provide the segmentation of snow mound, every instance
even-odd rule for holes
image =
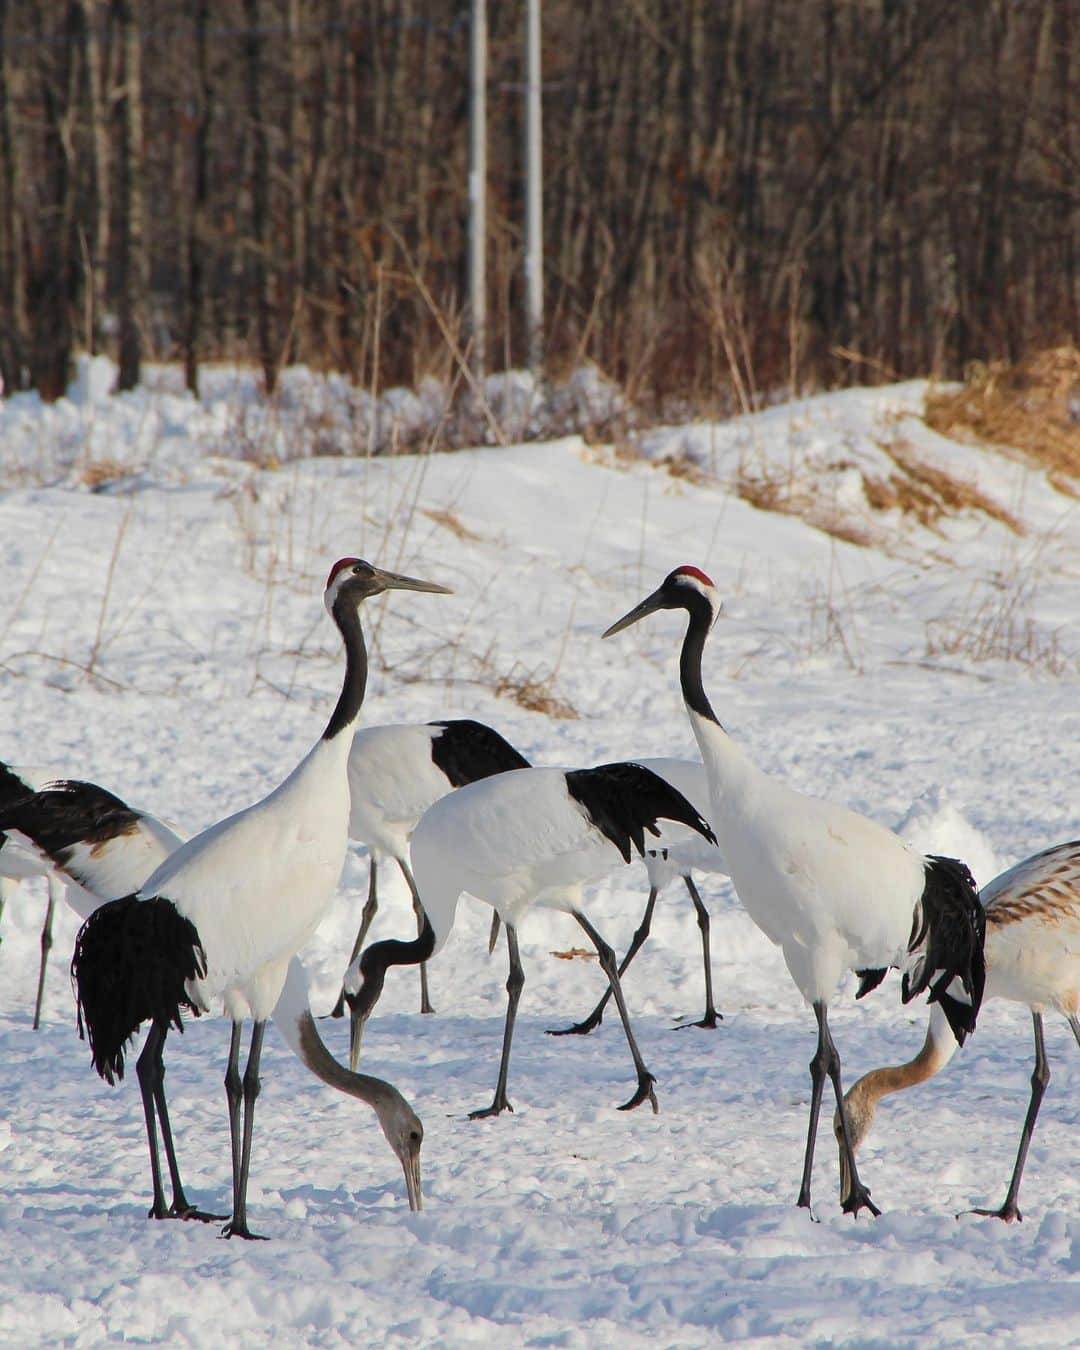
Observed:
[[[981,888],[1002,869],[994,848],[984,834],[966,818],[941,787],[932,786],[915,799],[895,830],[900,836],[920,852],[958,858],[966,863]]]

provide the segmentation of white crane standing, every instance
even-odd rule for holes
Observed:
[[[510,966],[507,1010],[497,1087],[490,1107],[469,1113],[473,1119],[494,1115],[511,1108],[506,1091],[511,1042],[523,981],[516,926],[534,903],[571,913],[594,944],[613,991],[637,1075],[637,1090],[620,1109],[630,1110],[648,1099],[657,1110],[653,1077],[644,1064],[629,1021],[613,951],[586,916],[585,886],[644,851],[644,832],[655,832],[658,818],[677,820],[712,838],[708,824],[682,795],[653,773],[631,762],[578,770],[545,767],[513,770],[469,784],[434,803],[417,824],[411,843],[413,869],[427,919],[423,934],[413,942],[385,941],[371,945],[346,973],[345,986],[352,1017],[351,1060],[355,1068],[363,1026],[380,994],[388,967],[428,959],[442,948],[451,931],[462,891],[492,905],[506,926]]]
[[[851,1179],[844,1212],[878,1211],[858,1177],[842,1102],[840,1059],[828,1027],[827,1010],[843,971],[902,967],[904,1001],[927,989],[941,1006],[958,1041],[973,1030],[983,989],[983,913],[968,868],[955,860],[920,856],[884,826],[844,808],[794,791],[758,769],[721,727],[702,684],[701,661],[706,639],[721,606],[713,583],[700,568],[683,566],[670,573],[660,586],[604,632],[607,638],[660,609],[685,610],[687,625],[680,656],[680,679],[685,706],[709,777],[712,805],[711,820],[737,894],[753,920],[781,948],[791,977],[814,1011],[818,1028],[817,1050],[810,1063],[812,1097],[798,1206],[809,1208],[811,1175],[824,1078],[831,1078],[840,1114]]]
[[[984,1001],[999,998],[1026,1005],[1032,1013],[1036,1059],[1031,1079],[1031,1093],[1011,1180],[1003,1203],[998,1209],[975,1209],[974,1213],[1010,1221],[1022,1219],[1018,1206],[1019,1188],[1040,1105],[1051,1076],[1044,1043],[1043,1014],[1049,1008],[1063,1014],[1080,1046],[1080,841],[1071,841],[1047,849],[1020,862],[990,881],[980,892],[986,918]],[[940,1008],[933,1007],[924,1043],[917,1056],[905,1065],[871,1070],[851,1087],[844,1098],[853,1151],[857,1150],[871,1130],[878,1101],[884,1096],[914,1086],[936,1075],[947,1065],[957,1048]],[[841,1199],[847,1195],[851,1184],[844,1151],[840,1149]]]
[[[359,615],[360,602],[389,588],[446,593],[446,587],[383,571],[360,558],[340,559],[330,571],[323,600],[345,643],[346,667],[341,693],[321,738],[287,778],[263,800],[207,829],[169,855],[136,894],[102,905],[80,930],[72,964],[80,1016],[88,1034],[95,1069],[110,1083],[123,1074],[125,1043],[144,1020],[152,1023],[138,1066],[161,1119],[165,1119],[162,1050],[170,1025],[180,1025],[182,1009],[207,1012],[219,996],[233,1025],[226,1077],[233,1169],[233,1209],[222,1235],[253,1238],[247,1219],[246,1196],[260,1056],[266,1023],[281,993],[290,960],[309,939],[333,897],[347,846],[349,803],[346,760],[366,687],[367,657]],[[242,1022],[249,1015],[254,1023],[243,1080],[238,1064]],[[147,1119],[151,1156],[157,1157],[152,1118]]]
[[[667,821],[655,845],[646,848],[643,860],[649,879],[650,889],[642,919],[618,968],[620,980],[650,934],[655,903],[661,890],[676,878],[681,878],[691,898],[701,936],[704,972],[705,1009],[702,1019],[696,1022],[682,1021],[680,1029],[689,1026],[713,1030],[723,1018],[714,1005],[710,942],[710,917],[692,876],[694,870],[727,876],[727,869],[719,849],[694,830]],[[679,790],[702,815],[706,817],[710,808],[708,782],[703,765],[699,762],[666,757],[635,760]],[[610,986],[584,1020],[567,1027],[550,1031],[552,1035],[588,1034],[600,1024],[612,990]]]
[[[158,818],[134,808],[100,785],[82,780],[58,780],[0,810],[0,826],[37,853],[24,853],[43,867],[50,867],[67,888],[65,895],[84,919],[104,903],[136,892],[153,870],[186,840]],[[424,1129],[410,1105],[392,1085],[372,1076],[350,1073],[339,1065],[321,1040],[310,1009],[307,974],[299,957],[293,957],[272,1017],[291,1049],[308,1069],[328,1085],[366,1102],[376,1112],[381,1128],[403,1167],[410,1207],[421,1210],[420,1153]],[[163,1095],[161,1099],[162,1138],[173,1191],[173,1203],[166,1209],[157,1159],[151,1155],[155,1192],[151,1217],[210,1218],[188,1203],[183,1189]],[[150,1082],[142,1081],[144,1111],[149,1124],[156,1110]]]
[[[359,954],[378,907],[376,870],[384,857],[395,860],[410,890],[419,934],[423,928],[423,912],[408,859],[409,841],[419,818],[434,801],[465,784],[510,769],[528,767],[528,761],[494,729],[473,719],[452,719],[419,724],[390,724],[358,729],[353,739],[348,766],[351,805],[348,836],[367,845],[369,852],[369,887],[360,925],[349,960],[351,964]],[[425,963],[420,963],[421,1013],[432,1013]],[[343,992],[331,1014],[339,1018],[344,1011]]]

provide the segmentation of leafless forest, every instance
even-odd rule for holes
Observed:
[[[547,0],[543,13],[547,361],[553,372],[590,357],[644,403],[937,372],[956,375],[970,358],[1018,357],[1043,344],[1080,339],[1080,134],[1080,11],[1068,0]],[[7,386],[62,392],[74,350],[109,351],[129,387],[147,358],[182,360],[194,388],[200,362],[228,356],[261,364],[270,386],[284,362],[301,361],[383,385],[450,373],[468,341],[465,278],[469,3],[455,0],[0,0],[0,368]],[[489,365],[520,362],[525,342],[521,313],[523,4],[491,0],[489,84]]]

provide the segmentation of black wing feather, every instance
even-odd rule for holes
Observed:
[[[687,825],[715,844],[715,837],[708,823],[684,795],[657,774],[641,765],[633,762],[617,762],[586,769],[568,771],[565,776],[570,796],[579,803],[591,823],[603,833],[620,852],[626,862],[631,862],[633,848],[644,855],[644,831],[658,836],[657,819],[671,819]]]
[[[137,829],[140,815],[112,793],[94,783],[77,780],[59,780],[43,786],[40,790],[0,807],[0,830],[18,830],[57,862],[66,862],[69,848],[77,844],[92,845],[105,842]]]
[[[432,741],[432,760],[454,788],[509,770],[531,767],[529,762],[493,728],[472,719],[454,719],[429,722],[427,725],[443,729]]]

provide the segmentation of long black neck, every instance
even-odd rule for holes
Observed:
[[[367,1017],[381,995],[387,970],[391,966],[423,963],[430,957],[435,945],[435,932],[426,914],[422,930],[417,939],[410,941],[390,939],[374,943],[365,950],[360,959],[361,986],[355,995],[346,994],[346,999],[353,1011]]]
[[[333,617],[341,633],[345,647],[346,667],[340,696],[323,734],[323,739],[330,740],[352,725],[358,716],[365,695],[368,665],[366,648],[356,600],[339,597],[333,608]]]
[[[712,608],[705,596],[695,592],[685,603],[688,615],[688,623],[681,651],[680,664],[680,678],[684,699],[688,707],[699,715],[720,725],[704,690],[701,668],[704,644],[712,623]]]

